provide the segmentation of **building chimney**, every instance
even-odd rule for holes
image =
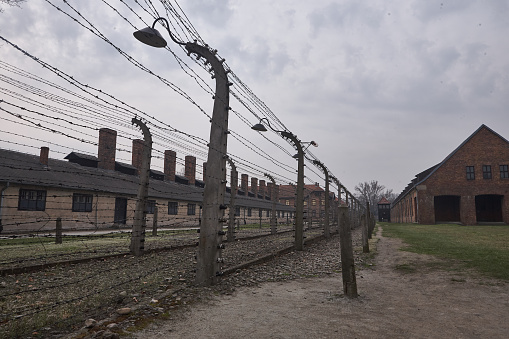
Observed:
[[[267,195],[272,201],[273,189],[273,184],[274,183],[270,182],[268,183],[267,184]]]
[[[258,179],[256,178],[251,178],[251,192],[254,193],[255,197],[257,197],[258,187]]]
[[[242,174],[241,177],[241,188],[244,192],[245,195],[248,196],[248,175],[246,174]]]
[[[142,166],[143,157],[144,141],[140,139],[134,139],[132,142],[132,166],[136,167],[137,171],[137,174],[139,174]]]
[[[203,165],[203,180],[205,183],[206,174],[206,170],[207,162],[204,162]]]
[[[40,163],[45,166],[48,166],[49,154],[49,148],[44,146],[40,148]]]
[[[265,199],[266,184],[265,180],[260,180],[259,183],[259,194],[261,195],[262,199]]]
[[[196,169],[196,158],[193,156],[186,156],[185,159],[185,175],[186,177],[189,181],[189,185],[195,186]]]
[[[116,143],[117,131],[106,128],[101,128],[99,131],[99,135],[98,158],[98,167],[103,169],[115,171],[115,163]]]
[[[171,150],[165,150],[164,157],[164,168],[165,180],[168,181],[175,181],[176,167],[176,152]]]

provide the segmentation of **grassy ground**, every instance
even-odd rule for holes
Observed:
[[[509,280],[509,226],[466,226],[446,224],[434,225],[400,224],[381,223],[384,236],[401,238],[408,246],[402,250],[423,254],[433,255],[439,258],[457,260],[462,267],[473,268],[485,275],[499,279]]]

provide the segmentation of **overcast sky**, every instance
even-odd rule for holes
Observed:
[[[483,123],[509,139],[509,2],[505,0],[476,1],[462,0],[309,1],[303,0],[251,1],[182,0],[177,2],[203,40],[218,51],[232,70],[272,111],[286,127],[303,141],[315,140],[320,146],[311,150],[352,193],[359,182],[374,180],[399,194],[416,174],[440,162]],[[205,114],[156,78],[134,66],[114,48],[50,5],[48,1],[76,16],[62,0],[28,0],[20,9],[3,6],[4,12],[0,14],[0,35],[46,62],[92,86],[106,91],[182,131],[208,139],[210,124]],[[167,79],[184,91],[209,115],[212,111],[212,98],[179,65],[169,52],[142,45],[132,37],[133,27],[101,0],[82,1],[68,0],[114,44],[159,75]],[[229,127],[263,149],[281,162],[296,167],[296,161],[253,131],[232,112]],[[228,151],[261,166],[260,173],[268,169],[280,175],[280,182],[297,176],[263,159],[236,139],[229,138]],[[53,81],[58,79],[2,41],[0,45],[0,59]],[[123,5],[128,4],[150,25],[154,19],[131,1],[107,0],[138,29],[146,25]],[[253,124],[257,122],[255,117],[233,98],[229,98],[232,108]],[[306,169],[307,182],[323,182],[309,163]],[[194,63],[168,38],[171,47],[189,66]],[[0,147],[21,150],[32,153],[38,151],[0,141]],[[213,88],[214,82],[204,70],[192,66]],[[269,133],[268,137],[293,152],[290,146],[275,135]],[[14,140],[13,135],[0,132],[0,140]],[[74,148],[95,151],[91,145],[77,144]],[[18,143],[38,145],[36,141],[23,140]],[[164,17],[159,1],[152,1]],[[168,36],[161,26],[157,26],[164,37]],[[1,130],[15,126],[3,123]],[[61,154],[51,153],[51,157],[64,158]],[[42,135],[41,140],[54,140]]]

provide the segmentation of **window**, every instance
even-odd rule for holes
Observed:
[[[74,195],[73,193],[73,200],[72,211],[75,212],[91,212],[92,210],[92,206],[93,196],[90,194],[79,194],[75,193]]]
[[[483,175],[483,179],[490,179],[492,178],[491,167],[490,165],[483,165],[482,167]]]
[[[190,202],[187,206],[187,215],[195,215],[196,213],[196,204],[190,204]]]
[[[475,178],[474,166],[466,166],[466,179],[469,180],[474,180]]]
[[[307,206],[307,201],[305,199],[304,204],[304,206]]]
[[[316,200],[314,199],[312,199],[312,206],[316,206]]]
[[[290,202],[289,200],[286,200],[286,205],[289,206]]]
[[[263,210],[261,209],[259,209],[259,216],[261,219],[262,215]]]
[[[505,179],[509,178],[509,174],[508,165],[501,165],[499,166],[500,170],[500,177],[501,179]]]
[[[325,205],[325,199],[323,199],[322,198],[321,203],[322,206]]]
[[[156,201],[154,200],[147,200],[146,205],[146,213],[149,214],[154,214],[155,209],[156,205]]]
[[[236,207],[235,210],[235,216],[240,216],[240,207]]]
[[[280,211],[277,211],[277,217],[280,218]]]
[[[270,211],[268,210],[266,210],[266,217],[270,217]]]
[[[250,208],[248,208],[247,216],[250,217],[252,216],[252,209]]]
[[[178,202],[168,202],[168,214],[171,215],[177,215],[178,213]]]
[[[45,211],[46,194],[46,190],[30,190],[20,189],[19,194],[18,210],[37,211]]]

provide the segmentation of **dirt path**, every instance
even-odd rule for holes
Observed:
[[[184,319],[170,321],[153,326],[137,334],[137,338],[353,338],[509,338],[509,285],[470,274],[454,273],[428,268],[436,260],[432,257],[397,251],[402,245],[400,240],[380,237],[375,270],[365,269],[356,273],[360,297],[352,300],[342,297],[341,274],[336,274],[326,278],[310,278],[281,283],[265,283],[257,287],[240,289],[233,296],[222,296],[209,304],[196,305]]]

